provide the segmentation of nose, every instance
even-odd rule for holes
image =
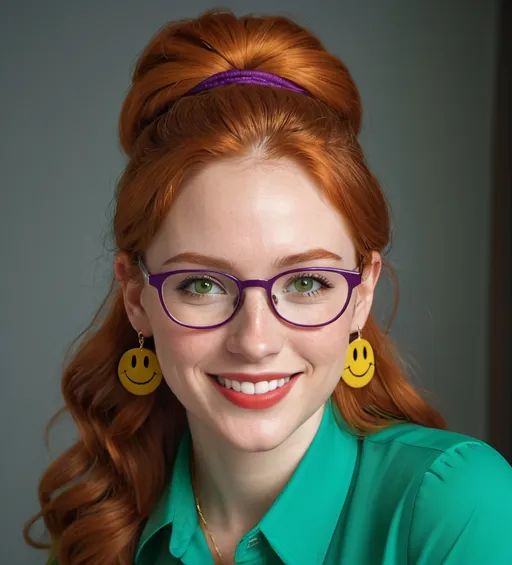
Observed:
[[[268,296],[263,288],[250,288],[245,290],[242,297],[243,302],[237,314],[228,324],[228,336],[226,344],[228,350],[232,353],[240,355],[252,362],[261,361],[270,355],[276,354],[282,349],[286,330],[285,326],[274,312],[268,302]]]

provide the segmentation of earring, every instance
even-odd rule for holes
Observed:
[[[134,348],[125,352],[121,358],[118,365],[118,376],[122,386],[132,394],[141,396],[150,394],[154,392],[160,384],[162,380],[162,373],[157,356],[154,352],[144,347],[144,338],[143,333],[138,331],[139,344],[139,348]]]
[[[370,343],[361,337],[361,330],[358,326],[358,337],[349,344],[346,355],[345,367],[342,373],[342,378],[345,383],[353,388],[361,388],[367,385],[373,378],[375,371],[375,358],[373,349]]]

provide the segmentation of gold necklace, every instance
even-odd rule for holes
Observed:
[[[201,520],[208,534],[217,554],[219,562],[218,565],[223,565],[222,557],[219,549],[209,528],[202,512],[196,491],[195,482],[195,469],[194,460],[192,456],[191,465],[191,476],[192,488],[195,500],[196,507]]]

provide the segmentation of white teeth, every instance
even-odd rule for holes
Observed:
[[[290,381],[290,377],[283,378],[269,381],[261,381],[256,383],[248,382],[240,382],[235,380],[231,380],[217,375],[217,379],[219,383],[229,389],[232,389],[238,392],[251,395],[258,394],[264,394],[270,391],[272,391],[283,386]]]
[[[255,383],[255,393],[257,394],[261,394],[265,393],[269,391],[269,383],[266,381],[263,381]]]
[[[241,391],[245,394],[254,395],[255,393],[255,387],[254,383],[248,382],[242,382],[241,385]]]

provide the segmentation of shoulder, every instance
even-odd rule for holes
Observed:
[[[484,441],[459,433],[421,426],[416,424],[400,424],[366,437],[363,442],[375,453],[377,457],[385,455],[388,460],[396,465],[417,468],[418,473],[422,476],[422,470],[426,473],[441,472],[448,478],[450,465],[454,466],[453,472],[478,475],[483,467],[487,467],[487,474],[494,473],[500,476],[510,477],[512,469],[505,459],[494,449]],[[391,459],[390,455],[397,455]]]
[[[429,563],[443,563],[450,559],[455,563],[492,563],[497,565],[512,563],[512,546],[510,538],[512,534],[512,469],[500,454],[484,442],[468,441],[457,445],[439,455],[425,474],[416,498],[411,524],[409,550],[414,563],[422,560]],[[436,543],[431,542],[437,538]]]
[[[437,465],[442,465],[442,461],[453,460],[459,464],[467,457],[472,460],[465,466],[469,469],[474,469],[478,463],[475,459],[491,457],[490,453],[494,453],[498,459],[504,460],[485,443],[472,437],[454,432],[421,426],[416,424],[402,423],[388,428],[379,432],[366,436],[363,441],[363,459],[373,467],[378,467],[381,474],[385,474],[391,477],[399,477],[405,489],[406,483],[412,487],[423,482],[425,475]]]
[[[408,483],[412,485],[409,542],[408,551],[411,563],[464,563],[468,565],[491,562],[496,565],[512,563],[512,545],[509,540],[512,533],[512,468],[500,454],[485,442],[461,434],[406,424],[370,437],[369,441],[376,446],[386,447],[396,453],[395,464],[409,469]]]

